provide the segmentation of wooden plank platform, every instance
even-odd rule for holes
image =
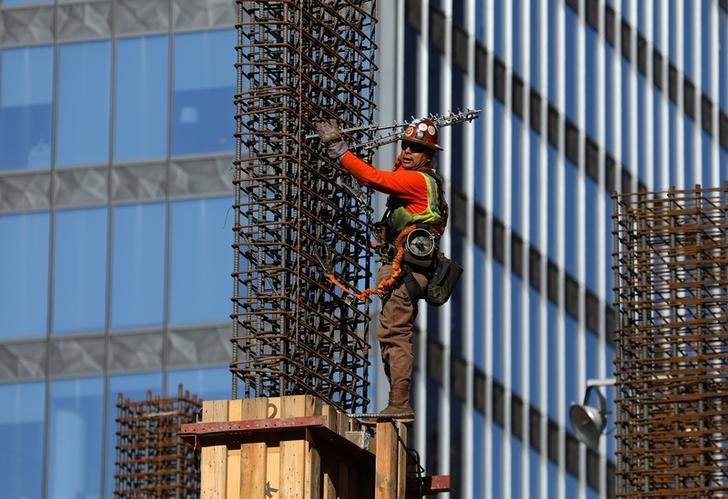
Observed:
[[[309,395],[203,402],[203,421],[198,423],[182,424],[179,436],[188,443],[202,449],[201,498],[251,499],[406,499],[449,490],[441,476],[426,485],[422,478],[407,476],[407,429],[404,424],[393,421],[380,421],[371,429]],[[369,436],[360,432],[374,432],[368,445]],[[368,447],[363,449],[353,441]],[[346,437],[349,431],[352,441]]]

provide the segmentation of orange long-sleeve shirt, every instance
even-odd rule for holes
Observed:
[[[404,208],[409,212],[414,214],[423,212],[428,206],[427,184],[422,174],[416,171],[402,168],[399,161],[395,161],[392,171],[383,171],[375,168],[356,156],[351,151],[347,151],[340,159],[341,164],[362,184],[381,192],[398,198],[405,202]]]

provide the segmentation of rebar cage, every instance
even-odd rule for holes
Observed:
[[[728,493],[728,346],[728,183],[721,188],[681,190],[615,195],[613,216],[615,291],[615,303],[619,313],[619,326],[616,337],[616,426],[618,497],[704,497]]]
[[[313,393],[339,409],[351,411],[367,407],[369,304],[353,302],[333,289],[321,262],[333,262],[337,276],[357,291],[366,287],[371,277],[371,193],[361,187],[334,162],[323,156],[323,149],[318,139],[306,140],[317,120],[335,118],[342,128],[370,124],[374,118],[376,1],[315,0],[237,1],[238,13],[235,186],[235,243],[232,356],[232,399],[238,398],[238,385],[242,380],[245,396],[278,396],[302,393]],[[359,131],[348,136],[349,144],[369,139],[371,132]]]
[[[124,397],[122,393],[118,393],[116,425],[115,498],[169,497],[198,497],[200,493],[200,453],[177,437],[181,423],[195,423],[201,414],[201,401],[179,385],[177,398],[164,398],[147,391],[145,400],[133,401]]]

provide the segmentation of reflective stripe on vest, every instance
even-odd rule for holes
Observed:
[[[424,177],[427,188],[427,208],[423,211],[419,213],[412,213],[407,210],[402,203],[393,202],[391,212],[388,218],[388,225],[397,233],[401,232],[404,228],[413,223],[433,224],[434,225],[441,221],[442,216],[437,183],[433,177],[423,172],[418,172]],[[393,200],[396,198],[389,198]]]

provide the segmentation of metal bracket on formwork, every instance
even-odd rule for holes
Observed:
[[[234,421],[181,424],[181,430],[177,435],[188,444],[197,447],[203,447],[227,444],[239,445],[245,443],[255,443],[267,440],[304,440],[315,446],[333,448],[336,452],[340,452],[373,465],[374,456],[367,450],[327,427],[323,416],[307,416],[279,419],[261,419]]]

